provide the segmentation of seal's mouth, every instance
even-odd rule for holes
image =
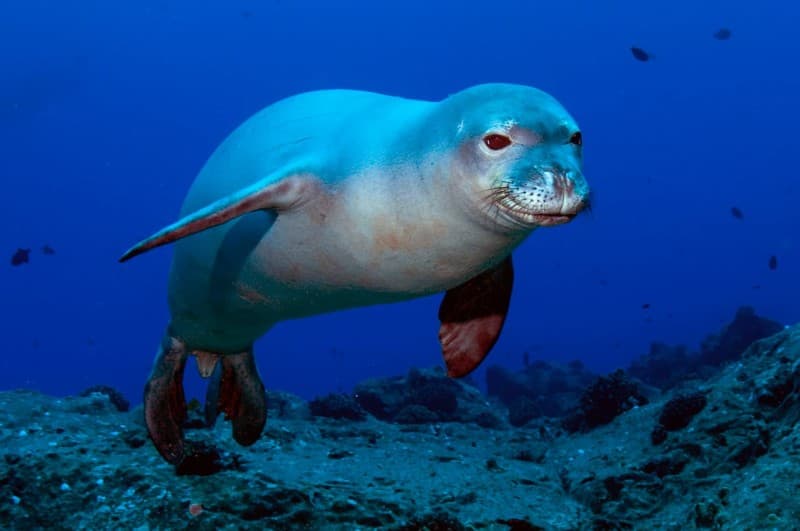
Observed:
[[[581,176],[547,168],[538,169],[522,179],[501,178],[495,187],[490,189],[487,197],[490,204],[489,212],[493,214],[496,222],[513,230],[561,225],[571,221],[588,206],[588,189],[582,181]]]
[[[497,200],[497,205],[505,216],[520,224],[535,226],[553,226],[567,223],[575,218],[579,212],[578,208],[568,211],[562,211],[560,203],[557,208],[533,208],[517,200],[513,193],[510,192]]]
[[[532,216],[536,219],[536,224],[542,226],[552,226],[566,223],[570,221],[575,218],[577,214],[536,214]]]

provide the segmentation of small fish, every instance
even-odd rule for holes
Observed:
[[[733,206],[730,211],[732,216],[735,218],[739,219],[743,219],[744,216],[742,210],[737,207]]]
[[[778,265],[777,257],[774,255],[772,255],[769,260],[768,265],[770,270],[776,270]]]
[[[11,264],[14,266],[18,266],[29,262],[29,256],[31,249],[26,249],[19,248],[14,254],[11,259]]]
[[[728,40],[731,38],[732,34],[731,30],[725,27],[721,28],[713,34],[713,37],[718,40]]]
[[[638,47],[631,47],[630,49],[632,54],[634,58],[640,61],[645,62],[649,61],[651,57],[649,53],[642,49]]]
[[[50,246],[46,244],[41,249],[43,254],[48,255],[53,255],[55,254],[55,250]]]
[[[648,303],[643,303],[641,307],[646,310],[647,309],[649,309],[651,305]]]

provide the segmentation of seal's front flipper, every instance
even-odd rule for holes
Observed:
[[[461,377],[467,375],[480,364],[496,342],[502,329],[508,309],[512,291],[513,269],[510,256],[495,267],[482,273],[463,284],[447,291],[439,309],[440,330],[439,337],[449,377]]]
[[[184,457],[184,448],[182,424],[186,420],[187,412],[182,381],[187,355],[185,345],[179,340],[169,337],[165,337],[156,357],[154,365],[144,391],[144,408],[145,420],[149,435],[161,455],[171,464],[178,464]]]
[[[166,227],[129,249],[118,261],[123,262],[156,247],[163,245],[227,222],[235,218],[253,211],[271,209],[277,210],[286,209],[300,202],[309,191],[311,178],[309,174],[293,172],[282,172],[267,177],[241,190],[222,198]]]
[[[267,412],[265,390],[256,367],[252,350],[241,354],[231,355],[225,355],[221,360],[222,369],[219,387],[219,409],[225,413],[225,418],[232,421],[234,439],[241,445],[248,446],[256,442],[260,436],[266,421]]]

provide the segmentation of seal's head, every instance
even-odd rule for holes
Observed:
[[[582,136],[577,123],[555,99],[540,90],[525,86],[502,84],[476,85],[441,102],[441,108],[448,116],[447,122],[452,130],[448,137],[456,142],[452,171],[457,192],[466,199],[468,210],[479,213],[481,221],[503,231],[526,232],[536,227],[558,225],[569,221],[588,205],[589,188],[582,174]]]

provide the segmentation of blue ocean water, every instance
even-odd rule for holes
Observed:
[[[536,231],[515,254],[516,278],[510,313],[501,338],[485,363],[520,367],[523,354],[554,361],[583,360],[590,369],[603,372],[625,365],[656,341],[694,346],[731,319],[739,305],[753,305],[760,314],[788,324],[800,321],[800,242],[795,144],[800,77],[795,68],[800,47],[794,36],[800,8],[789,2],[567,2],[442,2],[170,1],[128,3],[28,1],[0,5],[0,138],[4,200],[0,246],[7,257],[0,275],[3,351],[0,361],[0,389],[31,388],[54,394],[73,394],[92,384],[111,384],[137,403],[167,319],[166,285],[171,249],[163,248],[123,265],[116,260],[130,245],[176,219],[183,196],[207,157],[232,129],[256,111],[285,96],[320,88],[354,88],[435,101],[478,82],[512,82],[540,87],[560,100],[582,126],[587,178],[595,194],[594,210],[568,225]],[[349,311],[279,324],[255,346],[264,385],[309,397],[350,387],[366,377],[404,373],[411,366],[441,365],[436,316],[439,296],[411,302]],[[31,248],[30,263],[12,266],[9,260],[18,248]],[[631,56],[632,45],[646,50],[652,58],[644,63]],[[712,37],[722,26],[732,30],[729,41]],[[199,387],[190,366],[190,391]],[[53,247],[55,255],[41,253],[43,244]]]

